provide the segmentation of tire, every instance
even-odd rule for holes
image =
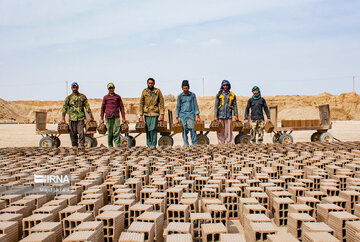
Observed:
[[[169,136],[161,136],[159,140],[158,141],[158,145],[161,146],[173,146],[174,140],[173,142],[173,138]]]
[[[272,142],[275,144],[280,143],[280,135],[279,134],[275,134],[272,139]]]
[[[285,133],[281,135],[279,139],[280,144],[289,144],[293,143],[293,137],[289,134]]]
[[[205,135],[199,134],[198,136],[197,134],[196,140],[197,138],[197,143],[200,145],[209,145],[210,143],[210,142],[209,138]]]
[[[93,147],[97,147],[98,143],[97,139],[96,138],[92,138],[93,142],[92,148]]]
[[[239,134],[235,136],[234,141],[235,144],[240,144],[238,143],[239,141],[240,134]]]
[[[120,141],[120,145],[123,146],[125,146],[131,148],[133,144],[132,139],[130,136],[122,136]]]
[[[45,137],[44,137],[40,140],[39,145],[39,147],[54,147],[55,143],[54,145],[54,140],[51,138],[47,136]]]
[[[238,138],[237,144],[238,143],[239,144],[250,144],[251,139],[250,135],[244,134],[242,136],[241,134]]]
[[[89,148],[93,147],[93,142],[94,144],[93,139],[93,138],[86,136],[85,139],[84,146],[85,148]]]
[[[136,141],[134,137],[132,136],[128,136],[131,138],[132,142],[132,146],[136,146]]]
[[[327,143],[332,143],[334,138],[333,137],[329,132],[326,132],[321,134],[319,139],[321,143],[322,142]]]
[[[317,132],[316,132],[312,134],[311,137],[311,141],[314,142],[320,141],[320,137],[321,133]]]
[[[60,139],[58,138],[60,137],[54,137],[52,138],[54,142],[54,146],[57,148],[60,147],[61,143]]]

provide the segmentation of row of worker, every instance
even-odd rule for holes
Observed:
[[[165,107],[164,100],[161,90],[155,87],[155,81],[152,77],[147,80],[147,86],[142,92],[139,105],[140,115],[139,121],[146,123],[146,143],[148,147],[156,147],[157,141],[157,126],[158,120],[164,120]],[[85,111],[90,115],[90,121],[94,120],[87,98],[84,94],[80,93],[78,83],[74,82],[71,84],[72,94],[66,97],[62,112],[62,123],[66,123],[65,117],[68,112],[69,116],[69,131],[72,144],[73,147],[84,147],[85,138],[84,129],[86,116]],[[236,96],[231,90],[231,83],[227,80],[223,80],[219,90],[215,98],[214,113],[214,120],[218,120],[222,125],[221,131],[217,132],[217,136],[219,144],[230,144],[234,142],[232,131],[232,120],[239,120]],[[120,147],[120,113],[122,118],[122,122],[127,122],[125,110],[121,96],[115,93],[115,87],[114,83],[107,84],[108,94],[104,96],[101,107],[100,118],[100,123],[105,123],[108,131],[108,147]],[[188,80],[184,80],[181,85],[182,91],[177,97],[176,114],[176,122],[183,124],[183,137],[184,145],[189,146],[188,135],[189,131],[192,145],[197,145],[196,133],[194,126],[196,120],[200,121],[200,112],[199,107],[195,93],[190,91],[190,85]],[[244,118],[245,123],[249,122],[249,114],[251,109],[250,124],[251,127],[250,134],[252,142],[263,142],[265,122],[263,110],[267,117],[267,121],[270,122],[270,113],[265,100],[261,95],[260,88],[255,85],[252,89],[253,96],[248,100],[245,111]]]

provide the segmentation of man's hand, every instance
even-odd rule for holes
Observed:
[[[159,119],[160,121],[164,121],[164,115],[162,115],[164,114],[160,115]]]
[[[102,118],[100,121],[101,124],[104,124],[104,120]]]
[[[218,117],[216,116],[214,116],[214,120],[217,121],[218,119]]]
[[[140,116],[139,121],[140,122],[144,122],[144,120],[143,116]]]
[[[266,121],[269,123],[271,123],[271,120],[269,119]]]
[[[180,118],[176,118],[176,123],[179,124],[180,122]]]
[[[125,118],[123,119],[122,120],[123,123],[127,123],[127,121]]]
[[[235,121],[239,121],[239,120],[238,116],[235,116]]]
[[[66,122],[65,117],[62,117],[61,122],[63,124],[67,123]]]
[[[244,120],[244,122],[245,124],[249,122],[249,120]]]
[[[94,121],[94,119],[92,115],[91,114],[89,121]]]
[[[196,121],[200,121],[201,120],[199,115],[196,115]]]

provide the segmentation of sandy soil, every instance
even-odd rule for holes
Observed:
[[[33,147],[38,146],[41,136],[35,134],[35,124],[0,124],[0,147]],[[360,121],[335,121],[333,124],[333,128],[329,131],[333,136],[342,141],[356,141],[360,140]],[[310,137],[313,131],[297,131],[292,133],[295,142],[305,142],[310,141]],[[70,146],[70,139],[68,134],[59,136],[63,147],[64,146]],[[138,146],[144,146],[146,143],[145,138],[145,134],[141,134],[136,140]],[[174,136],[174,145],[183,145],[181,133]],[[208,135],[211,144],[217,144],[216,132],[212,132]],[[100,137],[97,133],[99,146],[101,144],[107,145],[107,136]],[[265,134],[264,141],[266,143],[272,142],[272,134]],[[56,130],[57,126],[53,124],[48,124],[46,128]]]

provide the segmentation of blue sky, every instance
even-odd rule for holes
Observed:
[[[360,1],[342,0],[254,0],[250,1],[232,0],[121,0],[116,1],[104,0],[0,0],[0,98],[7,100],[60,100],[65,98],[65,81],[77,81],[80,85],[80,90],[90,98],[101,98],[106,92],[106,84],[110,81],[115,83],[117,92],[124,97],[138,97],[145,86],[147,77],[154,77],[158,88],[165,94],[179,94],[182,79],[189,79],[191,91],[202,97],[202,78],[205,78],[205,96],[215,95],[222,80],[227,79],[232,83],[233,91],[238,95],[250,96],[251,86],[256,85],[261,87],[263,95],[305,94],[310,95],[325,92],[336,94],[353,91],[352,76],[356,76],[356,91],[360,92]]]

